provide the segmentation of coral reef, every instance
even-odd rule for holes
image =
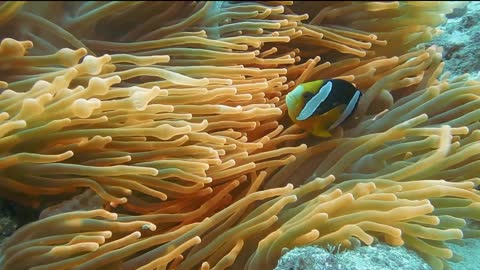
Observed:
[[[445,70],[456,76],[468,73],[477,81],[480,77],[479,71],[480,65],[476,60],[480,55],[476,46],[480,40],[480,26],[479,22],[480,8],[480,4],[476,1],[471,1],[463,8],[455,9],[458,11],[448,15],[449,18],[447,22],[439,27],[443,33],[433,39],[428,44],[436,44],[443,47],[443,59],[445,63]]]
[[[416,251],[436,270],[448,269],[448,261],[462,259],[445,246],[445,242],[461,243],[462,238],[480,237],[480,230],[465,226],[467,219],[480,220],[479,165],[480,82],[463,77],[439,77],[444,67],[440,47],[423,45],[441,32],[436,29],[446,15],[465,3],[445,2],[304,2],[276,1],[256,2],[4,2],[0,7],[0,27],[5,36],[0,45],[0,196],[26,206],[42,210],[41,219],[21,227],[3,243],[0,269],[273,269],[283,252],[295,246],[313,245],[352,248],[378,240],[395,246],[403,245]],[[327,78],[341,78],[355,84],[364,94],[353,116],[327,139],[314,138],[287,119],[285,95],[301,82]]]
[[[378,244],[373,246],[362,246],[348,252],[343,252],[334,254],[334,249],[327,250],[313,246],[299,247],[293,249],[285,254],[280,260],[277,266],[274,270],[365,270],[374,269],[393,270],[397,269],[408,270],[428,270],[432,269],[416,254],[403,247],[394,247],[382,244]]]

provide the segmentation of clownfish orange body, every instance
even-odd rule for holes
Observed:
[[[352,114],[356,107],[362,94],[355,86],[348,82],[340,79],[332,79],[330,80],[318,80],[301,84],[299,85],[286,96],[286,102],[289,116],[295,124],[319,137],[332,137],[331,131],[343,122]]]

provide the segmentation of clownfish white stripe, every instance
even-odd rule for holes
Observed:
[[[332,89],[332,82],[328,81],[306,104],[296,119],[300,121],[304,120],[308,118],[313,115],[313,114],[320,105],[329,95]]]
[[[361,93],[361,92],[357,90],[345,109],[344,110],[340,116],[328,129],[329,131],[335,128],[348,118],[348,117],[353,111],[360,97]]]

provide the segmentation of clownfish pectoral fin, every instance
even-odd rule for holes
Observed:
[[[316,129],[318,130],[314,130],[313,129],[312,134],[319,137],[331,137],[332,135],[328,130],[324,129]]]
[[[296,119],[300,121],[305,120],[313,115],[322,102],[326,101],[325,100],[329,95],[332,89],[332,84],[329,80],[306,104]]]
[[[361,91],[357,90],[354,95],[345,108],[339,117],[328,129],[329,131],[332,130],[338,126],[350,116],[353,112],[358,102],[361,95]]]
[[[332,133],[331,135],[329,128],[340,116],[342,112],[345,108],[345,105],[342,104],[337,106],[324,114],[319,116],[315,116],[315,118],[311,120],[313,121],[313,125],[311,131],[312,134],[319,137],[332,137]]]

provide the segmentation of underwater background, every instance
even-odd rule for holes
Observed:
[[[447,1],[443,2],[411,1],[390,2],[276,1],[67,2],[4,2],[0,3],[0,214],[1,248],[0,269],[445,269],[480,269],[477,259],[480,254],[480,178],[480,125],[479,2]],[[339,78],[354,85],[362,94],[353,112],[324,138],[314,135],[309,125],[323,125],[322,119],[305,125],[293,124],[286,96],[302,84]],[[344,97],[345,89],[333,88],[336,97]],[[304,109],[306,102],[293,105]],[[331,114],[335,121],[341,115]]]

